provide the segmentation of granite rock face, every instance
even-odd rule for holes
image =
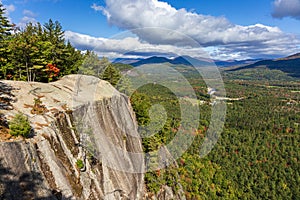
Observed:
[[[127,97],[115,90],[109,83],[90,76],[71,75],[65,77],[58,81],[51,84],[4,81],[4,84],[10,85],[13,89],[14,100],[12,104],[13,109],[3,111],[8,119],[18,112],[22,112],[29,117],[33,129],[32,138],[26,139],[5,141],[0,143],[0,173],[1,184],[0,191],[1,199],[137,199],[142,199],[144,185],[142,173],[132,173],[136,171],[142,172],[143,168],[142,148],[141,141],[138,135],[134,114]],[[34,110],[34,99],[39,99],[41,112],[37,114]],[[93,151],[87,146],[92,137]],[[91,134],[85,133],[89,130],[94,132]],[[138,156],[130,155],[135,152]],[[119,166],[113,166],[116,162]],[[82,165],[76,164],[80,161]],[[122,169],[117,167],[122,165]]]
[[[149,197],[144,182],[144,175],[145,167],[141,139],[137,131],[137,123],[131,106],[128,97],[118,92],[107,82],[91,76],[77,75],[68,75],[58,81],[48,84],[31,82],[1,81],[0,87],[10,88],[9,94],[10,102],[6,105],[1,105],[1,112],[9,121],[18,112],[27,115],[32,127],[32,135],[27,139],[17,138],[7,139],[0,142],[0,199],[7,200],[26,199],[45,200],[59,199],[76,200],[96,200],[100,199],[111,200],[119,200],[128,199],[132,200],[147,199],[158,199],[162,200],[173,199],[185,199],[182,189],[176,195],[168,186],[163,186],[158,195]]]

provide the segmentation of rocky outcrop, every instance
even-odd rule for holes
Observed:
[[[137,132],[137,127],[132,109],[127,97],[116,91],[109,83],[90,76],[69,75],[56,82],[49,84],[5,81],[2,83],[11,86],[15,101],[11,103],[13,109],[2,111],[7,119],[11,119],[16,112],[22,112],[28,116],[33,129],[31,138],[18,140],[12,139],[0,143],[0,199],[142,199],[144,186],[143,175],[144,161],[142,151],[141,141]]]
[[[164,200],[185,200],[184,191],[180,188],[175,192],[169,186],[161,186],[161,190],[155,195],[148,193],[144,183],[144,175],[145,169],[141,141],[137,129],[134,113],[127,97],[117,91],[107,82],[90,76],[76,75],[69,75],[56,82],[47,84],[41,83],[10,81],[0,81],[0,110],[1,118],[11,120],[18,111],[28,116],[32,127],[32,132],[29,138],[12,138],[7,134],[0,138],[0,199],[7,200],[27,200],[31,199],[40,200],[83,200],[87,199],[92,200],[104,199],[109,200],[122,200],[126,199],[135,200],[143,199]],[[164,158],[169,155],[165,149]],[[175,162],[170,156],[169,160]],[[5,122],[3,127],[8,126]]]

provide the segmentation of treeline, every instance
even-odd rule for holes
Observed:
[[[72,73],[76,73],[83,60],[83,55],[68,42],[65,41],[63,28],[58,21],[53,22],[51,19],[43,25],[39,23],[34,24],[29,22],[24,28],[20,28],[10,23],[4,15],[4,8],[1,6],[1,52],[1,79],[22,80],[48,82],[56,79],[60,76]]]
[[[72,46],[70,42],[65,40],[64,30],[59,22],[50,20],[46,23],[42,25],[41,23],[28,23],[25,27],[20,28],[13,24],[11,24],[5,15],[5,9],[1,3],[0,6],[0,79],[27,81],[48,82],[54,81],[65,75],[77,73],[96,76],[110,82],[111,82],[114,86],[120,77],[120,73],[115,67],[107,58],[99,59],[98,55],[94,52],[87,50],[83,53]]]

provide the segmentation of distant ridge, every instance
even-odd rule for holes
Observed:
[[[176,65],[185,65],[189,66],[194,65],[194,66],[199,65],[215,65],[219,67],[226,67],[244,65],[252,64],[263,59],[256,59],[236,60],[221,61],[219,60],[212,60],[204,58],[199,59],[193,58],[189,56],[179,56],[175,58],[168,58],[160,56],[151,56],[153,57],[145,58],[146,59],[139,58],[135,59],[127,58],[118,58],[113,61],[113,63],[118,63],[129,64],[135,67],[138,66],[146,64],[170,63]]]
[[[205,65],[205,66],[214,64],[212,60],[204,59],[196,59],[189,56],[180,56],[172,59],[170,58],[155,56],[148,58],[136,61],[137,62],[127,63],[135,67],[140,66],[146,64],[154,64],[169,63],[175,65],[179,65],[196,66],[201,66]],[[121,60],[120,58],[119,62]],[[122,63],[124,63],[123,60]]]
[[[243,66],[233,69],[227,70],[230,71],[236,71],[245,69],[249,69],[261,67],[265,67],[272,70],[279,70],[286,73],[290,76],[300,78],[300,53],[298,53],[290,56],[274,60],[265,60],[259,61],[249,65]]]
[[[134,67],[140,66],[146,64],[154,64],[169,63],[175,65],[198,66],[207,66],[230,67],[235,67],[225,70],[231,71],[235,71],[260,67],[265,67],[269,69],[279,70],[283,72],[288,74],[289,76],[296,77],[300,78],[300,52],[292,55],[285,57],[272,60],[256,59],[236,60],[221,61],[219,60],[211,60],[203,58],[199,59],[196,59],[189,56],[179,56],[174,58],[170,58],[159,56],[153,56],[145,59],[139,58],[135,59],[125,58],[119,58],[114,61],[114,63],[118,63],[129,64]]]
[[[131,65],[136,67],[137,66],[143,65],[146,64],[151,64],[166,63],[171,61],[172,60],[164,57],[153,56],[153,57],[148,58],[132,63],[131,64]]]
[[[116,63],[129,64],[134,63],[142,60],[142,58],[135,58],[137,59],[131,58],[117,58],[111,62]]]
[[[296,54],[291,55],[284,58],[280,58],[276,60],[287,60],[296,59],[300,58],[300,53],[296,53]]]
[[[215,60],[215,64],[219,67],[229,67],[233,66],[246,65],[252,64],[259,61],[264,60],[259,58],[258,59],[254,59],[238,60],[233,60],[223,61]]]

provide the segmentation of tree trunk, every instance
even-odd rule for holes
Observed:
[[[27,61],[25,65],[26,69],[27,77],[27,81],[30,82],[29,75],[28,63]]]

